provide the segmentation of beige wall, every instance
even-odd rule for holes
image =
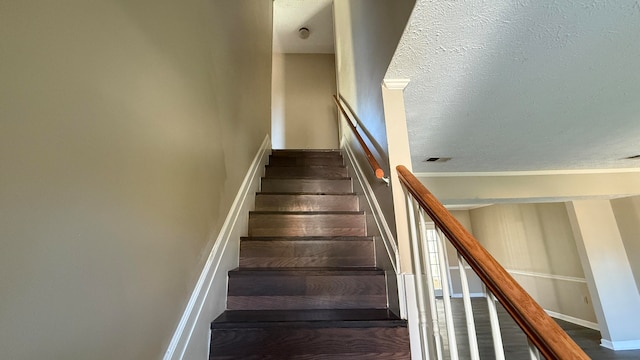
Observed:
[[[158,359],[163,354],[208,253],[252,158],[269,130],[271,51],[271,1],[254,0],[186,1],[140,0],[30,2],[11,0],[1,2],[0,20],[0,204],[0,359]]]
[[[612,206],[618,226],[633,273],[637,286],[640,292],[640,196],[635,196],[626,198],[616,199],[611,201]]]
[[[589,322],[596,322],[595,315],[566,208],[563,203],[548,203],[544,204],[505,204],[489,206],[471,210],[470,217],[474,235],[489,252],[508,270],[512,271],[515,279],[546,309]]]
[[[416,0],[399,0],[395,1],[379,0],[345,0],[334,2],[334,18],[336,38],[336,65],[338,77],[338,91],[346,100],[360,119],[362,134],[386,174],[389,174],[389,160],[382,97],[381,84]],[[395,234],[392,191],[373,175],[373,171],[369,171],[369,180],[387,220]],[[351,146],[356,152],[357,161],[363,169],[369,168],[366,157],[349,129],[343,124],[342,132]]]
[[[339,146],[337,116],[336,108],[332,97],[336,92],[336,86],[335,59],[333,54],[274,54],[273,61],[272,106],[272,136],[273,148],[282,149],[337,149]]]

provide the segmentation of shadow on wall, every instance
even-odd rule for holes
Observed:
[[[387,139],[382,98],[381,85],[396,48],[415,4],[415,0],[404,0],[391,2],[383,0],[352,0],[344,3],[335,3],[337,46],[336,50],[338,62],[339,91],[354,114],[358,116],[361,126],[360,130],[364,132],[366,141],[387,173],[389,173]]]

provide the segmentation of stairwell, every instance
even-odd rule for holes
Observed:
[[[274,150],[267,165],[260,192],[256,196],[255,211],[249,213],[248,237],[241,238],[239,268],[229,272],[227,310],[212,323],[210,359],[410,359],[409,339],[406,321],[400,319],[388,309],[385,272],[376,267],[373,237],[367,236],[365,214],[360,209],[357,195],[353,193],[352,183],[339,150]]]

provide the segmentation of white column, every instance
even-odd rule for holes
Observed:
[[[616,221],[611,204],[609,200],[581,200],[567,203],[567,208],[578,250],[584,270],[602,336],[601,345],[615,350],[640,349],[640,296]]]
[[[404,103],[403,90],[409,84],[409,79],[402,79],[394,80],[384,79],[382,86],[382,93],[387,136],[391,183],[395,213],[395,220],[397,228],[397,236],[402,272],[407,273],[411,272],[411,257],[408,227],[404,224],[408,224],[404,194],[395,167],[402,164],[412,171],[411,161]]]

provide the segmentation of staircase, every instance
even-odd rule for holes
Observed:
[[[365,214],[361,211],[340,152],[331,150],[308,151],[300,150],[274,150],[267,166],[260,193],[256,195],[255,211],[249,213],[249,236],[241,239],[239,268],[229,271],[227,310],[212,323],[210,359],[406,359],[410,359],[409,339],[406,323],[388,310],[385,272],[375,267],[373,237],[367,236]]]

